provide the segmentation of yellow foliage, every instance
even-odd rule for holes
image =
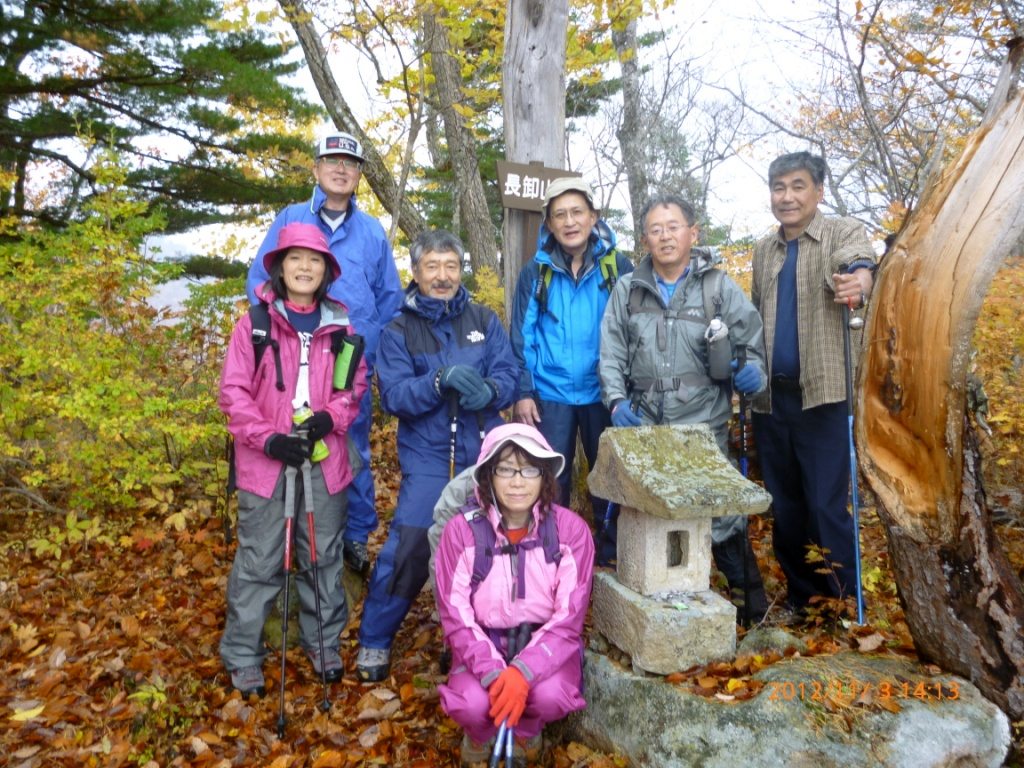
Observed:
[[[489,307],[502,319],[505,315],[505,306],[504,302],[505,296],[504,290],[495,271],[487,267],[483,267],[474,275],[476,286],[472,293],[474,301]]]
[[[1024,484],[1024,459],[1019,450],[1024,428],[1024,375],[1021,362],[1024,357],[1024,308],[1019,299],[1024,293],[1024,258],[1014,256],[1004,264],[993,280],[975,327],[973,345],[977,352],[975,373],[982,380],[988,400],[990,425],[998,425],[990,439],[983,439],[982,452],[989,460],[982,465],[989,488],[1006,487],[1019,487]]]

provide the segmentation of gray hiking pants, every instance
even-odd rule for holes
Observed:
[[[263,626],[284,583],[286,472],[282,469],[271,499],[240,490],[237,532],[238,547],[227,585],[227,614],[225,628],[220,643],[220,655],[227,670],[260,665],[267,653],[263,640]],[[327,491],[320,465],[314,464],[309,475],[313,492],[314,523],[324,647],[338,649],[340,632],[347,624],[348,612],[341,576],[343,565],[342,533],[347,520],[347,490],[331,495]],[[293,526],[295,541],[292,558],[292,569],[297,572],[296,584],[300,602],[300,645],[307,650],[317,649],[317,622],[309,544],[309,530],[303,492],[303,471],[298,470],[295,477],[295,515]]]

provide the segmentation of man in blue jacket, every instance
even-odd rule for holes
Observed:
[[[285,208],[273,222],[249,270],[246,288],[250,301],[257,303],[255,289],[269,278],[263,264],[263,255],[276,247],[279,229],[294,222],[315,223],[321,230],[341,267],[343,278],[332,283],[329,296],[345,305],[355,330],[364,337],[368,385],[372,377],[380,333],[396,314],[402,299],[402,287],[389,242],[379,221],[357,209],[355,193],[359,183],[364,156],[361,144],[351,135],[339,132],[325,135],[317,144],[312,172],[316,183],[311,200]],[[344,534],[344,557],[348,566],[365,576],[371,568],[366,546],[369,534],[378,526],[370,461],[369,437],[372,418],[372,395],[360,400],[360,413],[349,432],[362,464],[349,488],[348,520]]]
[[[562,505],[569,505],[570,481],[578,434],[589,466],[595,466],[600,434],[611,424],[610,414],[602,402],[598,372],[601,321],[616,279],[634,268],[627,256],[616,250],[616,238],[595,207],[591,185],[579,177],[563,177],[550,183],[544,195],[545,219],[540,232],[538,252],[521,270],[513,303],[511,340],[519,367],[519,385],[514,419],[538,428],[555,451],[566,457],[566,467],[559,479],[562,489]],[[614,557],[614,541],[605,541],[598,553],[598,564],[608,564]],[[595,520],[603,520],[609,503],[593,499]]]
[[[378,373],[381,407],[399,418],[398,454],[403,477],[398,502],[386,542],[374,564],[360,625],[357,676],[366,683],[384,680],[390,671],[390,651],[393,640],[413,601],[427,580],[430,551],[427,533],[433,521],[433,508],[452,475],[475,463],[481,447],[481,432],[503,423],[499,411],[511,405],[517,391],[517,367],[506,332],[494,311],[472,302],[461,280],[464,247],[457,236],[435,229],[419,235],[409,251],[414,279],[407,289],[399,316],[390,323],[381,336]]]

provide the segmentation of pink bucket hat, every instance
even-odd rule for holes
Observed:
[[[552,450],[548,442],[536,428],[522,423],[512,422],[495,427],[485,436],[473,475],[476,482],[480,481],[479,473],[481,467],[493,457],[499,454],[510,444],[515,444],[524,450],[532,457],[543,460],[556,459],[556,478],[564,470],[565,460],[563,455]]]
[[[322,231],[314,224],[296,222],[283,226],[279,231],[278,236],[277,247],[264,255],[263,260],[264,268],[269,273],[276,259],[293,247],[303,247],[320,253],[324,256],[332,274],[332,280],[337,280],[341,274],[340,265],[330,249],[326,238]]]

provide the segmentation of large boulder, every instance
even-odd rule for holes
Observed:
[[[647,768],[736,768],[747,766],[762,768],[954,768],[998,768],[1006,757],[1010,743],[1009,719],[965,680],[947,675],[929,675],[917,663],[891,658],[871,658],[852,652],[825,657],[797,658],[773,664],[754,676],[766,684],[759,694],[748,700],[730,703],[702,697],[658,678],[633,674],[599,653],[588,652],[585,670],[587,708],[568,722],[556,737],[577,739],[597,749],[628,755],[632,765]]]

